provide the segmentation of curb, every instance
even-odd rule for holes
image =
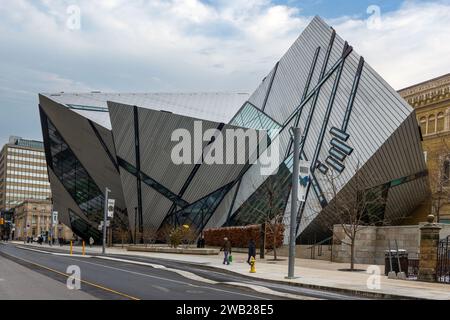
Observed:
[[[335,293],[339,293],[365,297],[370,298],[379,299],[402,300],[430,300],[425,298],[419,298],[415,297],[398,295],[386,293],[381,293],[350,289],[331,287],[326,286],[309,284],[299,283],[288,281],[277,280],[261,278],[257,277],[253,277],[237,272],[220,268],[219,267],[191,264],[188,262],[183,262],[206,270],[220,271],[223,273],[233,275],[238,275],[247,279],[252,280],[258,280],[276,284],[286,285],[294,287],[300,287],[310,289],[320,290]],[[170,261],[172,260],[168,259],[164,260]]]
[[[275,284],[286,285],[294,287],[300,287],[310,289],[320,290],[329,292],[345,294],[376,299],[405,300],[429,300],[429,299],[385,293],[372,292],[354,289],[339,288],[320,285],[309,284],[278,280],[268,279],[258,277],[254,277],[234,271],[229,270],[218,267],[201,264],[180,260],[169,259],[158,257],[157,259],[181,263],[196,267],[200,269],[216,271],[226,274],[241,276],[249,280],[257,280]],[[130,260],[134,258],[142,258],[142,257],[122,255],[120,254],[108,254],[105,256],[116,256],[118,255],[126,257]],[[93,256],[91,252],[90,257],[96,257],[96,253]]]

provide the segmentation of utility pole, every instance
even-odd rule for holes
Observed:
[[[289,243],[289,257],[288,274],[287,279],[294,279],[295,259],[296,237],[296,224],[298,208],[298,196],[299,174],[300,142],[301,144],[301,129],[297,127],[292,127],[294,144],[293,165],[292,183],[291,206],[290,228]]]
[[[108,211],[108,202],[109,192],[111,192],[111,190],[106,187],[105,190],[105,195],[104,212],[103,229],[103,233],[102,254],[104,255],[106,252],[105,248],[106,246],[106,237],[107,229]]]
[[[136,238],[137,222],[137,211],[138,209],[139,208],[135,207],[135,221],[134,236],[134,243],[136,246],[137,242]]]

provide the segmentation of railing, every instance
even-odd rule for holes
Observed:
[[[325,239],[319,242],[314,244],[307,248],[308,249],[310,249],[310,259],[314,260],[316,257],[316,250],[315,250],[317,247],[317,256],[319,257],[323,255],[323,247],[324,245],[328,246],[328,250],[331,251],[331,257],[332,255],[332,241],[333,237],[332,236],[330,237]]]
[[[414,279],[418,277],[419,269],[419,259],[418,257],[416,258],[408,258],[408,270],[407,274],[408,278]]]
[[[440,241],[438,247],[438,257],[436,273],[436,281],[443,283],[450,283],[450,235],[448,237]]]

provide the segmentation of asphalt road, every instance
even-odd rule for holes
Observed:
[[[250,286],[257,286],[269,289],[284,294],[294,295],[298,298],[311,299],[309,298],[340,300],[359,299],[363,298],[344,294],[274,283],[239,275],[213,270],[201,265],[188,264],[181,262],[137,256],[108,255],[108,257],[158,265],[177,270],[181,270],[218,283],[213,284],[192,280],[176,273],[167,270],[129,263],[101,259],[96,257],[90,258],[74,257],[63,255],[53,255],[46,253],[26,250],[12,244],[0,245],[0,258],[5,257],[66,284],[67,277],[66,272],[68,266],[75,265],[80,267],[83,291],[99,299],[137,299],[160,300],[270,300],[284,299],[279,295],[265,294],[257,292],[248,288],[243,288],[227,285],[231,282]],[[60,250],[45,248],[44,251],[58,253],[64,253]]]
[[[0,300],[53,300],[57,299],[62,300],[91,300],[95,298],[93,296],[81,291],[71,290],[67,290],[66,285],[39,273],[31,270],[19,264],[0,256]]]
[[[44,253],[22,249],[12,244],[0,244],[0,259],[8,259],[27,268],[45,275],[55,280],[66,283],[67,279],[67,270],[69,266],[78,266],[81,271],[81,291],[100,299],[153,300],[272,300],[281,299],[280,297],[258,293],[250,289],[242,289],[221,284],[209,284],[202,282],[191,280],[173,272],[165,270],[115,261],[107,261],[96,258],[87,258],[52,255]]]

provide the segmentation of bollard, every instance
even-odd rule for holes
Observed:
[[[82,254],[84,257],[85,253],[85,241],[83,241],[82,244]]]
[[[255,265],[256,261],[254,257],[252,255],[250,262],[251,270],[250,268],[250,273],[256,273],[256,270]]]
[[[70,241],[70,255],[74,254],[73,253],[73,243],[74,242]]]

